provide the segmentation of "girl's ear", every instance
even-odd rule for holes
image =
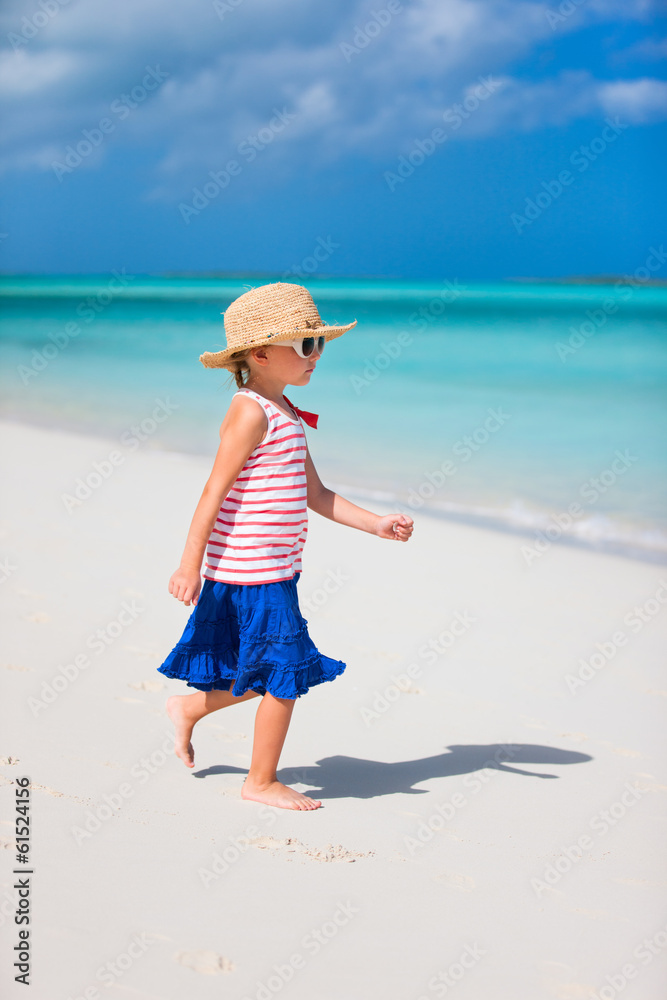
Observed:
[[[267,348],[263,346],[251,348],[251,357],[256,363],[264,367],[269,363]]]

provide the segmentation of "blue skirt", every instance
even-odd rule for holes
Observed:
[[[301,574],[297,572],[292,579],[265,584],[250,585],[232,584],[205,579],[199,597],[180,640],[158,670],[167,677],[185,680],[189,686],[202,691],[231,690],[234,696],[240,696],[250,690],[264,694],[268,692],[279,698],[294,699],[306,693],[310,687],[333,679],[345,670],[346,663],[321,655],[308,635],[307,622],[299,610],[296,585]]]

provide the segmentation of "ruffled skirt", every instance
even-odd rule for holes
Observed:
[[[313,686],[333,679],[345,671],[346,663],[322,655],[309,637],[306,620],[299,610],[296,585],[301,574],[297,573],[291,580],[255,585],[232,584],[205,579],[199,597],[180,640],[158,670],[167,677],[184,680],[191,687],[204,691],[231,689],[234,696],[240,696],[250,690],[292,700],[306,693]]]

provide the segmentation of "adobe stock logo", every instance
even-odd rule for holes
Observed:
[[[566,191],[576,181],[576,176],[570,169],[562,169],[556,177],[541,181],[541,189],[534,193],[533,197],[525,197],[523,211],[511,213],[510,220],[517,234],[522,235],[525,228],[533,225]],[[598,160],[628,127],[628,123],[624,123],[617,117],[613,120],[605,118],[605,128],[586,145],[582,144],[571,153],[568,162],[581,174],[588,170],[590,166]]]
[[[363,25],[355,25],[355,32],[352,43],[341,42],[339,47],[348,65],[354,56],[360,54],[383,30],[389,26],[396,14],[403,12],[404,6],[397,0],[389,0],[385,9],[371,10],[371,19]]]
[[[449,141],[450,136],[442,127],[436,127],[427,135],[414,141],[412,148],[407,154],[399,157],[394,171],[386,170],[383,175],[389,189],[393,193],[399,184],[403,184],[407,178],[413,175],[415,171],[445,143]],[[477,84],[468,88],[466,95],[462,102],[449,106],[442,114],[442,119],[452,132],[456,132],[483,104],[490,97],[505,85],[503,80],[489,76],[485,78],[480,77]]]
[[[200,186],[192,189],[192,198],[190,203],[184,202],[179,203],[178,209],[184,224],[189,225],[192,218],[197,216],[230,185],[233,177],[237,177],[243,172],[244,164],[238,159],[231,157],[219,171],[209,170],[208,177]],[[237,155],[243,158],[247,164],[254,162],[260,153],[270,146],[283,131],[299,116],[295,113],[288,111],[286,107],[280,109],[274,106],[272,118],[255,133],[247,136],[236,147]]]
[[[62,160],[53,160],[51,166],[58,181],[62,183],[64,177],[70,174],[82,164],[96,149],[102,145],[108,135],[116,131],[118,122],[122,122],[145,101],[153,91],[157,90],[168,77],[168,73],[158,67],[145,66],[146,72],[141,81],[132,88],[129,93],[123,93],[109,104],[109,113],[114,115],[116,120],[108,116],[102,117],[93,128],[81,130],[81,139],[77,141],[75,147],[71,144],[66,147]]]

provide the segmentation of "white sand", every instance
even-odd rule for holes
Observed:
[[[3,631],[2,820],[2,956],[4,997],[28,996],[7,968],[18,933],[13,923],[13,779],[27,774],[33,781],[33,1000],[286,997],[292,1000],[405,1000],[455,995],[458,1000],[579,1000],[603,988],[628,1000],[662,999],[667,968],[664,843],[664,710],[667,687],[658,658],[665,627],[665,568],[556,546],[529,568],[521,556],[521,538],[420,517],[408,545],[387,542],[312,515],[299,597],[319,649],[348,663],[345,674],[298,700],[281,762],[281,779],[324,800],[313,813],[278,810],[241,800],[239,791],[249,764],[256,700],[209,717],[195,732],[196,766],[192,774],[171,754],[165,696],[190,690],[155,671],[179,638],[190,612],[166,591],[211,463],[202,459],[145,449],[127,457],[87,500],[68,513],[61,497],[113,450],[115,442],[5,423],[3,428],[5,485],[1,543]],[[564,679],[620,630],[627,642],[572,694]],[[423,646],[442,634],[449,649],[425,659]],[[649,621],[633,627],[625,616],[647,601]],[[95,645],[98,628],[110,642]],[[408,691],[402,677],[414,665]]]

